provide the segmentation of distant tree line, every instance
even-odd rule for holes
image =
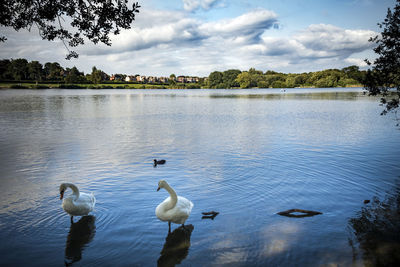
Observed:
[[[363,82],[366,75],[366,71],[360,71],[359,67],[354,65],[341,69],[329,69],[321,71],[296,74],[290,74],[281,73],[269,70],[265,72],[251,68],[247,71],[242,71],[234,69],[228,70],[223,72],[215,71],[210,74],[208,78],[208,86],[211,88],[232,88],[236,87],[245,88],[251,88],[255,87],[262,88],[283,88],[306,87],[320,87],[318,88],[333,87],[360,86]]]
[[[37,61],[28,62],[26,59],[20,58],[18,59],[6,59],[0,60],[0,81],[21,82],[25,81],[36,82],[51,82],[72,84],[81,83],[92,83],[97,84],[103,81],[109,80],[109,75],[95,67],[92,68],[92,72],[86,75],[75,67],[64,69],[58,62],[48,62],[43,65]]]
[[[232,69],[221,72],[217,71],[211,72],[209,76],[204,78],[200,78],[199,82],[186,85],[181,88],[251,88],[255,87],[262,88],[283,88],[306,87],[336,87],[359,86],[363,83],[366,76],[366,71],[360,71],[358,66],[351,66],[341,69],[329,69],[321,71],[296,74],[290,74],[281,73],[269,70],[265,72],[251,68],[247,71],[241,71],[236,69]],[[92,72],[85,75],[75,67],[69,68],[64,68],[57,62],[48,62],[43,65],[37,61],[28,62],[26,59],[20,58],[18,59],[6,59],[0,60],[0,81],[5,82],[51,82],[71,84],[89,83],[98,84],[106,82],[110,82],[110,76],[106,73],[93,66]],[[169,79],[170,86],[179,87],[173,79]],[[114,75],[124,77],[127,75],[121,74]]]

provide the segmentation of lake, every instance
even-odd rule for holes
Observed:
[[[364,265],[361,249],[351,241],[352,233],[349,220],[358,216],[365,205],[364,200],[383,199],[400,193],[400,131],[392,114],[380,116],[379,98],[365,96],[360,88],[336,89],[288,89],[284,92],[278,89],[222,90],[0,90],[0,254],[0,266],[170,266],[279,266]],[[160,179],[166,180],[178,194],[192,200],[194,207],[184,229],[172,223],[172,233],[167,240],[169,223],[159,221],[154,212],[157,205],[169,196],[166,190],[156,191]],[[85,217],[74,217],[74,224],[60,206],[59,187],[64,181],[76,184],[82,192],[93,192],[97,200],[95,210]],[[319,215],[302,218],[281,216],[277,212],[295,208],[323,212]],[[203,218],[202,212],[219,211],[215,218]],[[153,167],[153,159],[166,159],[166,164]]]

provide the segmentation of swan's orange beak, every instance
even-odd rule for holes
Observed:
[[[64,191],[61,191],[60,194],[60,200],[63,199]]]
[[[158,192],[160,189],[160,187],[158,187],[157,190]]]

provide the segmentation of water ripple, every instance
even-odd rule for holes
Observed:
[[[195,205],[186,223],[194,226],[188,253],[181,260],[183,265],[225,265],[291,266],[298,258],[303,266],[324,265],[334,262],[351,262],[352,255],[344,229],[348,220],[363,207],[363,200],[376,196],[382,198],[398,187],[400,132],[391,126],[391,118],[379,116],[379,107],[373,100],[354,94],[330,92],[310,89],[311,95],[300,89],[289,89],[286,94],[273,90],[219,91],[108,90],[104,91],[76,90],[20,91],[0,91],[0,164],[2,185],[0,189],[0,239],[10,241],[0,244],[0,265],[23,265],[50,266],[63,265],[72,228],[69,215],[62,211],[58,188],[61,182],[73,182],[84,192],[93,192],[98,200],[93,215],[95,234],[76,245],[80,265],[128,265],[155,266],[168,236],[168,224],[157,219],[154,213],[155,207],[169,195],[165,190],[156,192],[158,180],[165,179],[181,195],[191,200]],[[322,211],[323,215],[300,219],[286,218],[275,214],[290,207]],[[201,212],[214,210],[220,214],[212,220],[203,220]],[[165,165],[153,167],[153,158],[168,160]],[[82,218],[76,217],[73,222],[78,223]]]

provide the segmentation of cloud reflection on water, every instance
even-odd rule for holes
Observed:
[[[297,237],[302,230],[301,226],[294,221],[292,222],[281,222],[266,226],[265,228],[261,230],[262,234],[264,238],[264,247],[262,250],[262,256],[267,257],[273,256],[284,252],[289,250],[291,243],[295,243],[297,241]]]

